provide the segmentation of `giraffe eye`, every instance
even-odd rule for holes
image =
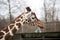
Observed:
[[[32,16],[32,19],[35,19],[35,16]]]
[[[36,16],[32,15],[32,19],[35,19],[35,17]]]
[[[31,18],[34,19],[34,17]]]

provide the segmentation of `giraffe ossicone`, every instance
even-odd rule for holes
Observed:
[[[6,40],[9,40],[9,37],[13,36],[19,29],[21,27],[25,24],[24,23],[28,24],[29,23],[35,26],[37,25],[37,26],[41,27],[39,20],[37,18],[35,13],[31,11],[32,10],[28,7],[25,9],[28,11],[22,14],[18,17],[15,19],[14,23],[12,23],[6,27],[4,27],[6,28],[1,31],[0,32],[0,40],[4,40],[2,39]],[[43,28],[43,25],[42,26]]]

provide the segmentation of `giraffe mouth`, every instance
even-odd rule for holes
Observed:
[[[43,29],[44,27],[44,23],[39,20],[37,21],[35,21],[35,25],[36,25],[41,28]]]

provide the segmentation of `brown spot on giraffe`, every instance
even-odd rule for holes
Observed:
[[[17,19],[16,22],[19,22],[20,20],[21,19]]]
[[[9,40],[11,36],[10,33],[7,33],[5,36],[5,40]]]
[[[14,26],[14,29],[12,31],[13,34],[15,34],[17,30]]]
[[[4,33],[2,32],[0,32],[0,39],[3,38]]]
[[[15,24],[11,24],[10,26],[9,24],[9,28],[12,29],[14,25]]]
[[[16,24],[18,27],[19,29],[21,27],[21,23],[16,23]]]
[[[14,27],[14,28],[12,31],[14,35],[17,30],[15,27]],[[19,29],[21,27],[21,23],[16,23],[16,24],[18,27]]]
[[[6,27],[2,30],[5,31],[7,33],[9,31],[8,27]]]
[[[30,22],[26,19],[24,23],[23,21],[23,24]]]

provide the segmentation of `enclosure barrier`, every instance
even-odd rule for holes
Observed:
[[[60,40],[60,32],[47,32],[43,33],[25,33],[15,34],[12,38],[11,36],[11,40]]]

